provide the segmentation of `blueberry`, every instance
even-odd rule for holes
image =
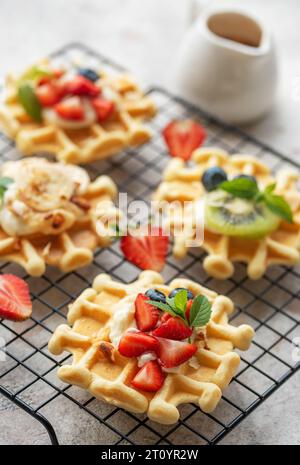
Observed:
[[[251,175],[241,174],[236,176],[235,175],[234,179],[239,179],[241,178],[250,180],[256,184],[257,184],[257,181],[255,177]]]
[[[176,297],[175,296],[179,291],[183,290],[187,291],[187,296],[188,300],[193,299],[194,297],[193,293],[188,289],[184,288],[175,288],[174,291],[173,289],[169,295],[169,299],[170,298]]]
[[[78,74],[93,82],[97,81],[99,79],[99,75],[93,70],[88,68],[81,68],[78,70]]]
[[[220,183],[227,180],[227,175],[225,171],[220,167],[215,166],[217,167],[208,168],[203,174],[202,178],[202,182],[206,190],[209,192],[217,188]]]
[[[166,296],[161,292],[155,289],[150,289],[146,291],[145,295],[150,298],[148,299],[151,300],[158,302],[166,303]]]

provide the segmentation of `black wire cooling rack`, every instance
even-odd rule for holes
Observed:
[[[97,274],[105,272],[122,281],[128,282],[137,278],[140,270],[124,260],[116,242],[111,248],[98,250],[91,265],[72,273],[64,274],[49,267],[43,278],[33,278],[27,275],[15,264],[2,264],[1,273],[12,272],[21,276],[28,282],[32,294],[34,309],[32,318],[22,323],[0,322],[0,335],[3,347],[0,353],[0,393],[16,404],[41,423],[47,429],[52,443],[141,444],[176,444],[215,444],[220,440],[268,397],[299,368],[300,364],[293,360],[294,338],[300,335],[300,297],[300,267],[290,268],[279,266],[271,267],[262,279],[254,282],[248,279],[243,265],[237,265],[235,275],[227,281],[218,281],[207,276],[202,267],[202,252],[192,248],[185,260],[177,261],[169,254],[163,274],[167,281],[181,275],[195,280],[231,298],[236,303],[236,311],[232,318],[233,324],[248,323],[256,329],[256,337],[249,351],[241,354],[241,363],[239,371],[225,392],[217,409],[210,415],[203,413],[196,405],[188,404],[180,407],[181,419],[176,425],[160,425],[149,420],[146,416],[129,413],[97,400],[86,392],[74,386],[68,386],[59,381],[56,375],[57,370],[70,356],[53,357],[48,351],[47,343],[56,326],[65,321],[68,306],[92,281]],[[149,143],[140,148],[127,150],[108,160],[91,164],[87,168],[92,178],[104,173],[111,176],[118,185],[120,192],[127,192],[129,201],[135,199],[148,199],[160,180],[162,171],[169,159],[160,131],[171,119],[188,117],[200,121],[206,128],[208,136],[206,144],[218,146],[232,152],[252,153],[276,170],[284,164],[299,168],[298,164],[239,130],[216,120],[197,108],[159,88],[153,87],[148,92],[158,105],[158,114],[149,124],[153,131],[153,137]],[[123,70],[120,66],[80,44],[71,44],[51,55],[53,61],[62,62],[78,60],[93,67],[102,67]],[[19,154],[10,140],[0,133],[0,151],[2,160],[19,158]]]

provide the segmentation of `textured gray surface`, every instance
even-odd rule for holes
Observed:
[[[190,1],[174,0],[68,0],[2,0],[0,10],[0,51],[1,55],[0,72],[1,76],[11,69],[20,69],[30,62],[67,42],[80,40],[125,65],[146,83],[158,83],[172,88],[171,62],[188,23]],[[300,63],[298,59],[298,28],[300,17],[300,3],[296,0],[282,1],[237,0],[226,3],[244,6],[260,16],[273,30],[277,43],[281,69],[281,82],[277,101],[272,113],[266,118],[247,130],[286,153],[295,156],[300,155],[299,130],[300,104]],[[243,444],[264,443],[300,443],[299,386],[300,374],[292,378],[234,430],[223,442]],[[99,444],[115,442],[116,438],[113,433],[64,397],[58,397],[41,411],[53,422],[61,444]],[[42,426],[0,395],[0,444],[46,444],[50,441]],[[40,381],[39,390],[26,390],[23,394],[24,398],[38,404],[49,395],[49,388]],[[168,438],[175,442],[202,443],[182,425],[180,433]],[[118,428],[132,429],[136,422],[120,413],[109,420]],[[132,435],[132,439],[140,443],[151,443],[158,438],[146,429],[140,429]],[[205,417],[200,413],[190,419],[191,427],[207,429],[213,427],[205,423]],[[45,356],[32,357],[32,366],[36,371],[49,368]],[[47,342],[48,331],[39,334],[34,330],[27,334],[33,342]],[[223,404],[216,410],[216,415],[229,420],[235,413]],[[281,367],[272,360],[261,361],[263,369],[273,370],[277,374]],[[108,413],[110,406],[93,402],[89,406],[102,414]],[[243,393],[236,391],[234,384],[227,394],[244,403]],[[47,295],[52,304],[60,303],[60,295]],[[289,312],[295,317],[299,317],[299,309],[290,304]],[[21,348],[23,355],[31,350],[25,341]],[[40,305],[35,311],[41,316],[47,310]],[[71,393],[81,399],[85,394],[77,390]],[[47,323],[50,329],[61,321],[54,320]],[[267,336],[259,333],[257,337],[263,342]],[[55,373],[51,372],[51,382],[56,383]],[[14,379],[6,379],[10,386],[14,385]],[[24,372],[24,380],[32,375]],[[153,425],[161,432],[165,428]],[[251,350],[246,356],[255,356]],[[274,321],[274,325],[286,322]],[[290,358],[290,349],[285,355]],[[282,352],[287,348],[278,347]],[[268,309],[258,309],[267,313]],[[20,350],[20,346],[16,346],[15,351]],[[212,435],[218,431],[211,430]],[[224,4],[226,0],[219,1]]]

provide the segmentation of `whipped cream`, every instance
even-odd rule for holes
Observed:
[[[145,353],[138,357],[137,356],[138,362],[138,367],[142,367],[144,365],[148,362],[154,360],[158,359],[157,358],[156,354],[153,352],[147,352],[149,353]]]
[[[127,296],[122,299],[116,304],[116,308],[114,309],[112,318],[109,325],[110,329],[110,339],[112,343],[117,348],[122,334],[130,330],[137,331],[136,323],[134,317],[135,311],[134,302],[136,298],[136,294]]]

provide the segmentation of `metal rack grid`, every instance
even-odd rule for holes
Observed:
[[[0,393],[22,408],[45,426],[52,442],[112,444],[215,444],[267,398],[300,367],[292,358],[293,338],[300,335],[299,295],[300,291],[300,266],[292,269],[282,266],[271,267],[262,279],[254,282],[248,279],[243,265],[237,265],[235,275],[227,281],[218,281],[207,276],[201,265],[203,253],[198,249],[191,249],[187,257],[179,262],[169,254],[163,274],[167,281],[181,275],[195,280],[231,298],[236,303],[236,310],[231,320],[234,324],[249,323],[256,329],[255,339],[249,351],[241,354],[240,368],[215,411],[209,415],[202,412],[196,405],[188,404],[180,407],[181,419],[176,425],[160,425],[149,420],[146,416],[129,413],[95,399],[88,393],[76,387],[63,384],[56,376],[57,367],[66,362],[70,356],[55,357],[47,351],[47,342],[56,326],[65,321],[68,304],[87,287],[98,273],[105,272],[119,280],[128,282],[135,279],[141,270],[124,260],[116,242],[111,248],[98,250],[91,265],[72,273],[64,274],[49,267],[43,278],[32,278],[14,264],[2,264],[1,272],[12,272],[24,277],[30,286],[34,308],[32,317],[21,324],[0,320],[0,336],[5,342],[0,363]],[[152,88],[148,92],[157,102],[159,113],[149,124],[154,133],[151,142],[140,148],[127,150],[108,160],[94,163],[86,167],[92,177],[105,173],[110,175],[118,185],[120,192],[127,192],[129,201],[133,199],[148,199],[160,180],[162,170],[169,160],[161,135],[161,130],[170,119],[190,117],[201,122],[206,128],[208,136],[206,144],[222,147],[231,152],[247,152],[258,156],[276,170],[284,164],[299,168],[296,162],[292,161],[238,129],[218,121],[191,105],[159,88]],[[118,70],[123,69],[81,44],[71,44],[50,56],[55,61],[79,60],[92,66],[102,66]],[[10,140],[0,133],[0,150],[2,160],[19,158],[19,154]],[[80,439],[74,437],[74,421],[79,431]]]

